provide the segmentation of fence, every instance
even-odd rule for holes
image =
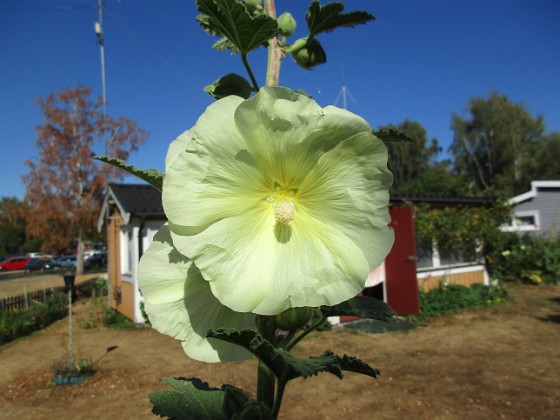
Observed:
[[[61,298],[65,298],[67,294],[67,289],[63,286],[58,287],[53,287],[46,289],[38,290],[0,299],[0,312],[7,312],[25,309],[44,302],[52,297],[61,296]],[[101,294],[100,292],[102,287],[97,282],[98,279],[94,278],[75,285],[74,290],[73,301],[88,297],[94,297]]]

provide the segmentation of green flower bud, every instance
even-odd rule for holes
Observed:
[[[313,39],[309,39],[304,47],[292,53],[292,55],[297,64],[306,69],[310,69],[318,65],[326,63],[326,54],[322,47],[318,41],[312,38]]]
[[[262,1],[263,0],[245,0],[245,4],[247,5],[247,8],[250,13],[257,13],[263,10]]]
[[[310,307],[300,307],[298,308],[290,308],[279,314],[275,316],[275,322],[277,328],[282,330],[289,331],[304,327],[308,323],[311,318],[313,309]]]
[[[293,34],[295,30],[297,25],[295,20],[289,12],[284,12],[277,20],[278,25],[283,36],[289,37]]]

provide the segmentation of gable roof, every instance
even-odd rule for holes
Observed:
[[[165,219],[165,214],[163,209],[161,192],[155,188],[148,184],[133,184],[109,183],[108,190],[97,224],[98,230],[100,230],[104,223],[107,210],[109,205],[115,205],[118,209],[122,217],[125,224],[129,224],[131,217],[138,217],[144,219]]]
[[[548,188],[560,188],[560,180],[551,180],[547,181],[531,181],[531,190],[525,193],[516,196],[509,199],[509,204],[517,204],[531,199],[536,197],[539,189]]]

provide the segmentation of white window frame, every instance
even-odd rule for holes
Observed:
[[[502,226],[502,230],[506,232],[517,232],[540,231],[540,217],[539,210],[528,210],[524,211],[515,211],[510,225]],[[517,220],[523,217],[533,217],[535,223],[528,225],[523,225]]]
[[[133,283],[133,275],[135,267],[135,261],[134,261],[136,253],[135,246],[135,230],[133,226],[127,226],[122,228],[121,229],[121,280],[126,282]]]

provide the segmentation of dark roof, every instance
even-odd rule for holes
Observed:
[[[134,217],[140,217],[158,219],[166,217],[162,206],[162,199],[161,192],[148,184],[127,184],[111,183],[109,187],[122,210]],[[422,196],[392,194],[390,198],[391,204],[405,203],[409,202],[416,203],[425,203],[433,206],[466,205],[484,206],[492,204],[495,200],[485,197],[449,196]]]
[[[126,184],[112,183],[108,186],[112,193],[112,195],[124,212],[129,213],[131,216],[149,218],[166,218],[162,206],[162,196],[160,191],[148,184]]]
[[[458,205],[470,205],[485,206],[493,204],[495,200],[491,198],[485,197],[459,196],[437,196],[423,195],[421,196],[396,194],[392,194],[389,200],[393,203],[404,203],[408,202],[417,203],[424,203],[435,206]]]

